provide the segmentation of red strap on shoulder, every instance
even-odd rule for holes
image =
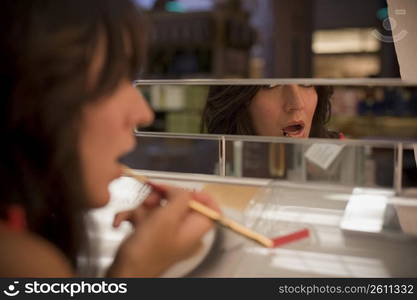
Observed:
[[[6,226],[10,229],[14,231],[25,231],[27,227],[25,210],[22,206],[14,204],[9,207],[6,222]]]

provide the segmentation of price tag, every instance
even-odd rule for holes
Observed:
[[[341,152],[345,145],[329,144],[313,144],[307,150],[304,155],[306,159],[315,164],[326,171],[335,160]]]

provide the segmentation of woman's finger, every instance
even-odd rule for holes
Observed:
[[[114,228],[118,228],[123,221],[129,221],[133,223],[132,217],[133,215],[133,211],[131,210],[126,210],[128,211],[123,211],[116,214],[113,220],[113,224],[112,224]]]
[[[220,212],[220,208],[216,201],[212,198],[209,194],[201,192],[194,192],[196,191],[192,192],[192,198],[197,201],[214,210],[218,212]]]
[[[178,210],[181,210],[183,215],[177,214],[180,215],[178,222],[178,239],[181,243],[186,244],[192,243],[192,241],[197,241],[201,239],[201,237],[213,227],[214,223],[210,218],[200,213],[189,208],[188,204],[190,200],[195,200],[200,202],[208,207],[217,211],[220,211],[218,205],[214,201],[208,194],[194,192],[192,193],[187,193],[189,198],[185,198],[181,205],[178,205]],[[172,201],[173,203],[177,201]]]
[[[184,219],[191,210],[189,207],[189,202],[192,200],[191,193],[181,189],[173,189],[169,188],[167,194],[167,200],[168,200],[166,204],[160,212],[164,215],[163,218],[170,224],[169,226],[177,227]]]
[[[116,214],[113,220],[113,226],[114,228],[118,228],[123,221],[127,221],[131,223],[133,227],[137,227],[144,219],[148,217],[154,209],[160,206],[156,205],[151,208],[149,208],[149,204],[147,205],[141,205],[134,209],[120,212]],[[152,201],[157,201],[155,200],[149,200]]]
[[[152,190],[150,194],[145,198],[141,205],[148,209],[152,209],[157,207],[160,206],[161,200],[163,199],[161,194],[153,190]]]
[[[132,211],[132,225],[135,227],[137,227],[148,218],[149,218],[152,213],[158,209],[154,208],[156,209],[149,209],[141,205]]]
[[[180,230],[181,233],[178,238],[185,241],[189,241],[201,239],[203,235],[209,231],[214,225],[214,221],[198,212],[192,211],[188,213],[187,217],[183,219]]]
[[[152,187],[155,192],[159,193],[162,197],[167,199],[168,200],[171,198],[176,196],[185,192],[185,190],[181,188],[167,185],[163,184],[157,184],[153,182],[148,182],[148,184]]]

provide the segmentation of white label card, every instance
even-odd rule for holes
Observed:
[[[315,164],[326,171],[335,160],[341,152],[345,145],[331,144],[313,144],[307,150],[304,155],[306,159]]]

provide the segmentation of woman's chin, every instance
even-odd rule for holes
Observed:
[[[90,202],[89,205],[90,208],[100,208],[106,206],[110,201],[110,193],[108,189],[107,190],[100,193],[97,193]]]

